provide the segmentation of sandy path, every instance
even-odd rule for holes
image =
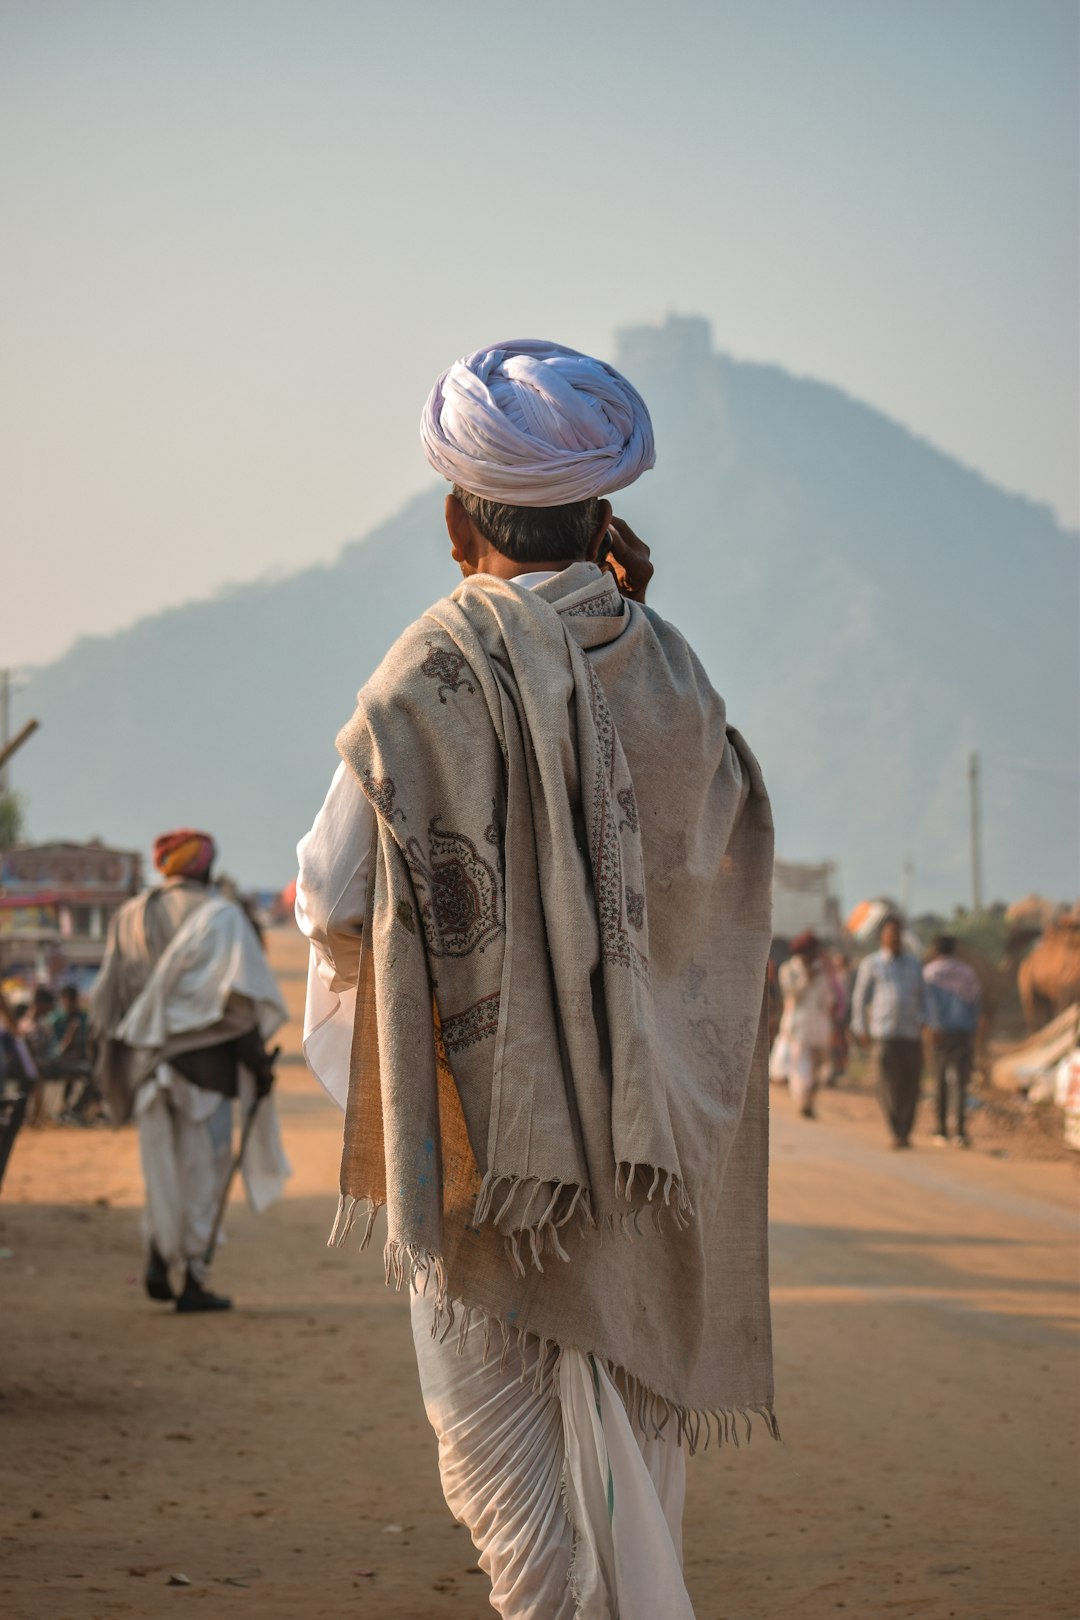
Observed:
[[[139,1285],[138,1174],[134,1133],[26,1131],[16,1145],[0,1205],[0,1343],[0,1614],[7,1620],[150,1620],[187,1613],[279,1620],[480,1620],[491,1613],[467,1537],[447,1516],[417,1390],[404,1303],[383,1288],[379,1258],[325,1250],[334,1201],[339,1120],[296,1063],[297,1031],[291,1027],[280,1102],[295,1173],[289,1198],[258,1223],[238,1203],[216,1271],[240,1307],[226,1319],[181,1319],[145,1300]],[[816,1126],[792,1118],[784,1096],[774,1108],[773,1257],[778,1406],[785,1438],[692,1461],[686,1530],[688,1580],[700,1620],[815,1620],[846,1615],[904,1620],[1021,1620],[1076,1615],[1075,1512],[1077,1473],[1075,1168],[927,1150],[893,1156],[867,1099],[829,1093]],[[295,1009],[304,989],[297,939],[277,936],[272,951]]]

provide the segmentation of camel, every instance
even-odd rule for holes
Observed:
[[[1019,965],[1018,985],[1027,1027],[1031,1033],[1046,1024],[1071,1003],[1080,1001],[1080,916],[1073,912],[1053,923]]]
[[[1037,937],[1052,927],[1066,909],[1063,905],[1036,894],[1030,894],[1010,904],[1004,914],[1011,933],[1029,933],[1032,938]]]

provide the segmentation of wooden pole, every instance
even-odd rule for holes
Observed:
[[[10,726],[10,704],[11,672],[7,667],[0,670],[0,794],[7,794],[9,785],[6,765]]]
[[[30,719],[9,742],[5,734],[3,745],[0,749],[0,773],[4,773],[1,779],[6,784],[6,764],[18,750],[39,728],[40,722],[35,719]],[[5,786],[1,791],[7,791]]]
[[[972,750],[969,759],[969,773],[972,899],[972,908],[975,914],[980,914],[983,907],[982,883],[980,780],[980,760],[978,751]]]
[[[901,909],[905,919],[909,919],[913,902],[915,870],[913,859],[909,856],[903,861],[903,870],[901,894]]]

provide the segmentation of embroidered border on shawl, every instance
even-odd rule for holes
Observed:
[[[563,618],[589,617],[621,617],[624,611],[622,597],[617,591],[609,589],[573,607],[560,611]]]
[[[607,960],[625,965],[647,979],[649,971],[647,959],[631,941],[623,924],[625,897],[621,854],[614,809],[615,728],[605,694],[591,663],[586,659],[590,706],[598,738],[600,758],[593,790],[593,845],[591,850],[593,877],[603,956]]]
[[[500,993],[496,991],[459,1013],[451,1015],[441,1021],[442,1038],[447,1054],[459,1052],[497,1033],[499,1020]]]

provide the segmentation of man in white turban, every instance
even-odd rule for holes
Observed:
[[[491,501],[528,507],[560,507],[611,493],[628,486],[655,464],[651,419],[640,395],[612,366],[549,342],[524,340],[476,352],[450,367],[434,385],[421,420],[421,439],[432,467],[453,484]]]
[[[686,1451],[732,1437],[757,1414],[774,1434],[767,1273],[765,971],[770,938],[771,818],[758,767],[684,638],[644,604],[650,553],[605,500],[654,464],[651,423],[641,396],[610,366],[549,342],[496,344],[453,365],[431,390],[420,429],[429,461],[452,484],[445,519],[464,581],[401,636],[367,684],[337,742],[343,760],[299,856],[297,919],[312,943],[304,1050],[314,1071],[346,1110],[337,1242],[361,1219],[363,1246],[387,1206],[386,1279],[409,1286],[420,1379],[450,1509],[470,1529],[503,1620],[693,1620],[680,1562]]]

